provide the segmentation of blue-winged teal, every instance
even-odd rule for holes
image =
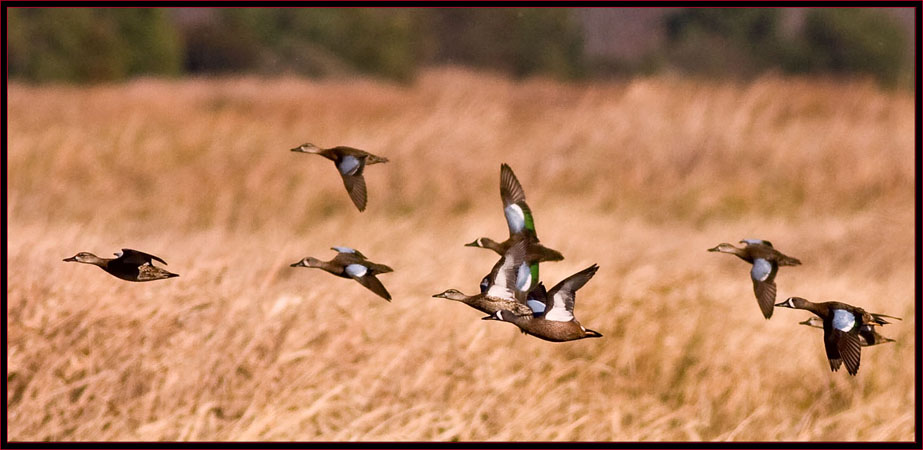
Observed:
[[[524,192],[511,168],[505,163],[501,164],[500,193],[509,230],[509,237],[506,241],[499,243],[484,236],[464,245],[490,249],[501,255],[520,239],[528,240],[529,245],[526,252],[526,260],[545,261],[559,261],[565,259],[559,252],[545,247],[540,243],[535,230],[534,221],[531,211],[525,200]],[[533,276],[537,283],[538,274],[533,272]]]
[[[180,276],[177,274],[171,273],[159,267],[153,266],[153,259],[167,265],[164,260],[156,256],[130,249],[122,249],[120,253],[115,253],[116,258],[101,258],[89,252],[81,252],[72,257],[62,260],[66,262],[76,262],[96,265],[110,274],[123,280],[139,282],[163,279]]]
[[[877,345],[890,342],[896,342],[895,340],[882,336],[875,330],[873,325],[864,324],[859,327],[859,338],[860,346],[864,347]],[[810,317],[804,321],[798,323],[800,324],[820,329],[823,329],[823,321],[818,317]]]
[[[776,286],[774,281],[779,266],[796,266],[801,264],[800,260],[785,255],[773,248],[772,244],[768,241],[756,239],[744,239],[739,242],[747,244],[744,248],[739,248],[727,243],[722,243],[715,247],[707,250],[711,252],[720,252],[732,254],[752,264],[750,273],[755,295],[763,315],[767,320],[772,316],[774,303],[776,295]]]
[[[361,150],[344,146],[339,146],[332,148],[322,149],[308,142],[290,151],[317,154],[333,161],[343,180],[346,189],[353,202],[360,211],[365,211],[367,200],[367,192],[363,172],[366,165],[389,162],[387,158],[377,156]]]
[[[531,271],[528,264],[524,259],[527,245],[525,241],[521,241],[511,247],[507,251],[494,266],[490,273],[481,281],[481,293],[471,296],[466,295],[454,288],[432,296],[436,298],[443,298],[458,301],[487,314],[492,314],[502,309],[510,310],[514,314],[531,316],[534,312],[526,302],[526,292],[532,283]]]
[[[862,308],[839,302],[830,302],[814,303],[799,297],[789,297],[786,301],[776,304],[776,306],[810,311],[821,319],[824,332],[825,351],[832,371],[836,371],[844,362],[849,375],[857,375],[860,363],[860,336],[862,327],[889,324],[884,318],[901,319],[881,314],[869,313]]]
[[[536,289],[538,298],[544,297],[545,305],[544,311],[536,316],[519,316],[506,310],[498,311],[494,314],[483,318],[483,320],[499,320],[513,323],[526,333],[547,341],[560,342],[589,338],[603,337],[600,333],[583,327],[575,318],[573,313],[575,300],[575,293],[579,289],[595,275],[599,267],[595,264],[563,280],[546,293],[543,284],[539,283]]]
[[[354,279],[368,289],[390,302],[391,296],[375,275],[394,271],[390,267],[369,261],[358,251],[348,247],[338,246],[330,248],[338,252],[336,256],[330,261],[322,261],[312,257],[307,257],[298,262],[291,264],[290,267],[301,267],[318,268],[342,278]]]

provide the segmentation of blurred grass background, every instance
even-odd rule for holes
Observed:
[[[239,78],[176,81],[146,80],[87,88],[10,85],[8,205],[8,421],[10,440],[222,440],[227,439],[336,440],[911,440],[913,426],[913,104],[911,96],[866,84],[769,77],[745,84],[719,84],[665,77],[575,85],[540,78],[521,83],[495,75],[448,68],[426,72],[410,87],[377,82]],[[565,253],[565,261],[543,265],[542,277],[549,285],[595,262],[601,271],[578,295],[576,317],[605,338],[556,345],[525,336],[507,324],[481,322],[476,310],[429,296],[452,286],[471,293],[497,256],[461,245],[481,235],[501,238],[506,232],[497,189],[500,162],[510,163],[526,190],[542,242]],[[827,368],[820,331],[797,325],[808,313],[781,309],[767,322],[759,314],[743,262],[704,249],[748,237],[767,239],[805,265],[780,271],[779,298],[797,294],[816,301],[837,300],[905,318],[881,331],[898,343],[863,349],[862,369],[855,379]],[[396,271],[381,278],[396,299],[389,305],[349,281],[287,265],[306,255],[329,257],[334,244],[351,245]],[[355,211],[329,161],[287,151],[304,141],[361,147],[392,160],[366,171],[370,201],[365,214]],[[96,268],[59,262],[81,250],[105,255],[126,246],[162,256],[180,279],[140,284],[122,283]]]
[[[287,10],[293,14],[220,10],[190,23],[210,27],[206,59],[245,53],[220,31],[249,40],[260,66],[190,66],[189,28],[171,38],[170,10],[124,13],[166,25],[127,32],[138,41],[176,46],[155,69],[108,63],[103,50],[94,62],[79,66],[81,48],[125,35],[116,10],[10,9],[10,83],[8,91],[7,265],[7,415],[9,440],[277,440],[910,441],[915,437],[914,412],[914,106],[912,92],[871,71],[793,71],[771,67],[736,76],[711,66],[684,68],[682,55],[700,48],[687,42],[759,42],[772,49],[771,39],[741,32],[773,23],[785,30],[784,14],[752,12],[730,19],[682,8],[673,9],[659,50],[629,62],[606,62],[540,47],[528,55],[566,55],[575,73],[492,65],[490,59],[514,61],[507,46],[478,57],[465,48],[481,29],[556,29],[556,19],[526,26],[531,14],[552,17],[572,10],[512,10],[481,16],[479,10]],[[597,262],[601,270],[577,295],[576,317],[605,338],[554,345],[522,334],[510,324],[481,322],[477,310],[430,296],[453,286],[471,294],[498,257],[491,252],[461,246],[479,236],[503,238],[507,232],[499,198],[499,165],[510,163],[526,192],[542,242],[566,255],[564,261],[541,265],[546,286]],[[805,264],[780,270],[778,299],[796,294],[814,301],[837,300],[905,319],[880,330],[899,342],[863,349],[859,376],[829,372],[820,331],[796,324],[810,313],[779,309],[768,322],[759,314],[745,263],[705,249],[744,238],[764,238]],[[319,36],[340,36],[342,42],[386,59],[382,49],[362,45],[366,32],[345,33],[365,19],[377,25],[376,39],[401,54],[391,19],[416,28],[414,14],[443,14],[441,24],[461,26],[456,48],[423,52],[433,58],[407,76],[357,65],[344,49],[331,50]],[[387,304],[354,282],[287,265],[309,255],[327,259],[332,245],[350,245],[396,270],[380,278],[395,298]],[[322,146],[351,145],[391,159],[366,171],[370,206],[358,214],[328,160],[287,150],[308,140]],[[148,283],[124,283],[93,267],[60,262],[81,250],[105,256],[126,246],[159,255],[180,278]],[[62,74],[15,69],[29,58],[16,43],[43,44],[67,54]],[[244,33],[267,23],[313,36],[309,39]],[[67,44],[56,34],[73,22],[97,33]],[[45,28],[16,28],[24,16]],[[280,63],[295,54],[302,70]]]

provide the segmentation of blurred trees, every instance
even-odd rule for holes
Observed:
[[[251,72],[271,74],[289,72],[313,76],[365,73],[402,81],[411,80],[421,66],[445,63],[476,66],[523,77],[541,73],[568,80],[604,74],[604,66],[588,65],[584,46],[584,25],[570,8],[179,8],[7,8],[9,73],[13,77],[39,81],[58,80],[82,82],[116,80],[141,74],[157,74]],[[750,76],[775,68],[794,73],[868,74],[892,84],[906,66],[905,35],[896,23],[880,11],[858,8],[809,9],[798,34],[783,32],[783,10],[772,8],[674,8],[665,14],[662,25],[667,40],[645,57],[645,73],[666,68],[710,76]],[[609,60],[610,66],[619,66],[618,60]]]
[[[110,8],[8,8],[8,68],[10,76],[39,81],[62,80],[79,82],[121,79],[130,76],[142,74],[175,75],[181,70],[181,45],[175,28],[163,9]]]
[[[819,8],[807,10],[801,32],[785,36],[781,31],[781,10],[773,8],[742,8],[738,9],[710,8],[703,9],[687,8],[668,14],[666,22],[669,43],[665,59],[686,72],[713,75],[725,74],[749,76],[775,67],[790,73],[826,73],[871,75],[886,84],[894,84],[904,68],[905,38],[898,24],[884,12],[860,8]]]

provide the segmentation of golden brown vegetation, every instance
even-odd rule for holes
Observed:
[[[241,79],[144,80],[87,88],[14,85],[9,89],[8,202],[8,418],[10,440],[910,440],[914,437],[914,323],[913,100],[908,92],[879,90],[870,84],[768,77],[746,84],[716,84],[663,77],[579,86],[534,79],[520,83],[486,74],[445,69],[429,71],[411,87],[362,80],[332,81]],[[472,294],[497,257],[489,251],[461,246],[479,236],[506,237],[498,184],[500,162],[510,163],[523,184],[543,242],[567,258],[541,267],[547,286],[596,262],[602,269],[577,295],[576,317],[605,338],[555,344],[522,335],[510,324],[477,320],[483,315],[461,304],[429,297],[451,286]],[[760,315],[744,262],[705,249],[751,237],[767,239],[805,264],[779,271],[779,300],[795,294],[816,301],[837,300],[905,318],[881,331],[899,342],[863,349],[859,376],[829,372],[820,331],[796,324],[810,313],[779,308],[768,322]],[[319,271],[287,267],[303,256],[331,257],[330,245],[351,245],[396,271],[379,277],[395,297],[389,304],[355,283]],[[287,150],[304,142],[361,147],[392,161],[368,168],[369,208],[358,214],[328,160]],[[106,255],[126,246],[162,256],[181,278],[145,283],[126,283],[90,266],[60,262],[80,250]]]

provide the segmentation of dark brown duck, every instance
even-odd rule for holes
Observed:
[[[171,273],[159,267],[153,265],[154,260],[166,265],[165,261],[156,256],[131,249],[122,249],[120,253],[115,253],[116,258],[101,258],[89,252],[81,252],[72,257],[62,260],[66,262],[76,262],[96,265],[115,277],[129,281],[140,282],[157,280],[180,276],[177,274]]]
[[[796,309],[803,309],[811,312],[821,319],[824,332],[824,341],[826,354],[832,371],[837,371],[841,364],[845,364],[847,371],[850,375],[856,375],[859,369],[861,352],[861,341],[864,328],[891,323],[884,318],[900,319],[896,317],[867,312],[862,308],[839,302],[830,302],[814,303],[800,297],[790,297],[785,301],[774,306]],[[868,333],[865,331],[865,338],[868,339]]]

